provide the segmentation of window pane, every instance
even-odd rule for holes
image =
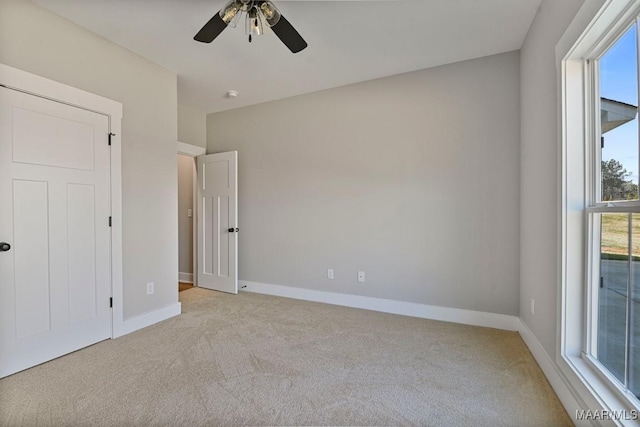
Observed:
[[[629,251],[628,240],[629,214],[601,214],[601,285],[599,291],[598,340],[598,359],[625,385],[626,327],[627,300],[626,296],[629,276]]]
[[[632,275],[633,279],[631,284],[630,339],[629,370],[629,383],[628,387],[634,395],[640,398],[640,214],[632,214],[633,231],[632,240]]]
[[[601,169],[602,173],[601,196],[602,201],[623,200],[638,200],[638,178],[639,172],[637,103],[638,99],[637,48],[636,26],[633,25],[607,52],[600,60],[601,125],[603,146],[601,153]]]

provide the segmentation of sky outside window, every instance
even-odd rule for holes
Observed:
[[[600,60],[600,96],[604,98],[638,106],[638,90],[637,29],[635,23],[607,52]],[[634,184],[638,184],[639,167],[638,162],[638,116],[633,120],[608,132],[604,135],[605,145],[602,151],[602,160],[614,159],[621,163],[627,171],[631,173],[630,178]]]

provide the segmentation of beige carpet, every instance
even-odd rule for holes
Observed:
[[[566,413],[517,333],[447,323],[247,293],[233,296],[196,288],[180,293],[184,314],[122,338],[109,340],[7,378],[0,381],[0,424],[4,426],[77,426],[100,425],[124,426],[143,425],[173,426],[236,425],[422,425],[445,426],[551,426],[572,425]]]

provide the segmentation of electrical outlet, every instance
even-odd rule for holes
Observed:
[[[332,269],[328,269],[327,271],[327,275],[328,279],[334,279],[334,270]]]
[[[532,315],[535,314],[535,300],[533,299],[531,299],[531,313]]]
[[[363,271],[358,271],[358,273],[357,278],[358,282],[365,282],[365,272]]]
[[[154,282],[150,282],[146,284],[147,290],[147,295],[155,294],[154,293]]]

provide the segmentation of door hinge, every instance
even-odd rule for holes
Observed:
[[[113,299],[114,298],[110,297],[109,306],[111,309],[113,306]]]
[[[112,137],[116,135],[113,133],[109,133],[108,136],[108,145],[111,146],[112,144]]]
[[[112,217],[110,216],[108,221],[109,227],[112,227]]]
[[[601,136],[601,148],[604,148],[604,136]]]

